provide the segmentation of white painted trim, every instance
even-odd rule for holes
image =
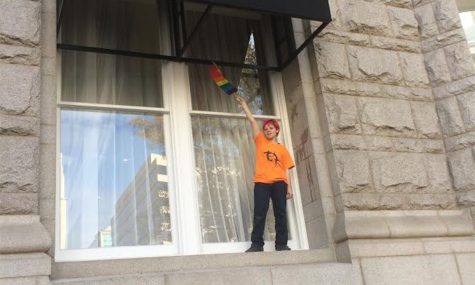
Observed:
[[[191,110],[191,98],[187,65],[182,63],[165,62],[162,66],[164,108],[157,108],[69,102],[61,101],[61,56],[59,51],[58,56],[57,120],[56,171],[57,175],[56,186],[55,260],[59,262],[149,257],[160,256],[237,252],[241,252],[249,247],[250,242],[228,243],[202,243],[198,195],[195,171],[195,154],[194,156],[191,116],[196,115],[235,118],[245,118],[243,114],[234,114],[217,112],[195,111]],[[70,108],[97,109],[109,111],[140,112],[163,114],[165,134],[166,155],[168,163],[169,186],[169,199],[171,215],[173,245],[137,246],[70,250],[61,250],[59,245],[60,235],[59,223],[60,215],[59,210],[60,184],[60,119],[61,108]],[[288,244],[294,249],[308,249],[308,244],[297,176],[291,172],[291,181],[294,192],[294,199],[288,202],[288,216],[291,239]],[[282,77],[280,73],[271,73],[269,78],[273,97],[274,110],[277,116],[256,115],[256,119],[264,119],[273,118],[281,121],[283,137],[289,150],[293,149],[291,144],[290,133],[283,89]],[[274,242],[266,241],[265,251],[274,251]],[[179,164],[177,161],[188,162]],[[183,177],[188,179],[179,179]]]
[[[103,110],[118,111],[126,111],[130,113],[140,111],[138,112],[159,113],[167,113],[170,111],[166,108],[162,108],[146,107],[138,106],[116,105],[106,104],[86,103],[72,102],[62,101],[58,101],[58,107],[62,108],[89,109]]]
[[[173,169],[176,174],[176,200],[178,212],[177,213],[179,244],[178,242],[180,254],[185,255],[200,254],[201,234],[200,219],[197,188],[196,181],[191,119],[190,112],[190,95],[188,73],[187,66],[182,63],[176,63],[170,62],[165,64],[168,70],[166,73],[170,76],[168,80],[174,84],[170,84],[170,111],[170,115],[171,123],[170,128],[172,136],[172,151],[174,154],[174,160],[187,163],[175,164]],[[194,234],[185,234],[193,231]]]
[[[56,174],[55,176],[56,180],[55,187],[56,185],[55,194],[55,222],[54,245],[55,259],[60,250],[61,241],[60,224],[60,190],[61,184],[60,165],[61,161],[60,136],[60,128],[61,130],[60,121],[60,109],[57,105],[55,109],[56,115],[56,135],[55,140],[56,144],[55,151],[55,168]],[[61,96],[61,82],[62,78],[61,67],[61,52],[57,50],[57,55],[56,68],[57,72],[56,79],[56,103],[58,103]]]
[[[245,114],[237,113],[227,113],[219,112],[199,111],[190,111],[191,115],[202,115],[212,117],[218,117],[237,118],[246,118]],[[280,119],[278,116],[268,115],[252,115],[257,119]]]
[[[92,261],[99,260],[122,259],[139,258],[163,256],[170,256],[177,255],[177,251],[175,245],[157,245],[153,246],[129,246],[105,248],[82,249],[68,250],[62,250],[55,253],[55,262],[63,262]]]
[[[175,154],[173,150],[171,126],[171,121],[170,114],[164,114],[163,118],[165,141],[165,151],[167,159],[167,173],[169,178],[168,181],[169,208],[170,210],[170,220],[172,231],[172,241],[174,245],[175,250],[175,254],[179,254],[180,251],[179,246],[179,237],[180,237],[177,225],[178,225],[178,213],[176,189],[176,184],[175,182],[178,176],[177,172],[175,170],[176,167],[175,162]],[[172,87],[170,84],[162,84],[163,92],[164,96],[163,97],[165,107],[169,107],[169,102],[168,97],[174,95],[171,91]],[[162,65],[162,79],[171,77],[165,65]],[[172,82],[174,81],[166,81],[168,82]]]
[[[177,244],[178,236],[178,231],[175,226],[177,219],[177,210],[175,204],[174,182],[173,159],[168,158],[171,152],[171,138],[169,120],[168,116],[169,110],[165,108],[155,108],[131,106],[69,102],[61,101],[61,74],[61,52],[57,51],[57,93],[56,101],[57,105],[56,110],[56,165],[55,230],[55,238],[54,245],[55,248],[54,261],[59,262],[85,261],[152,257],[177,255],[179,252]],[[60,247],[60,239],[61,235],[60,230],[60,217],[61,165],[61,108],[113,111],[121,111],[129,113],[137,112],[153,114],[163,114],[165,134],[165,144],[167,160],[167,173],[170,178],[168,182],[169,194],[170,216],[172,227],[172,245],[127,246],[123,247],[100,248],[86,249],[62,250]],[[170,92],[166,92],[168,86],[163,86],[164,96],[164,107],[167,102],[165,98]],[[166,70],[163,66],[162,72]]]
[[[289,228],[292,239],[299,245],[293,247],[297,249],[309,249],[305,220],[304,221],[303,206],[301,201],[300,186],[299,188],[298,178],[295,172],[295,168],[289,171],[290,181],[294,196],[287,204],[288,208],[289,222]],[[282,136],[284,140],[284,144],[288,150],[293,160],[295,161],[292,142],[291,141],[290,128],[287,110],[285,102],[285,98],[282,75],[274,72],[270,74],[270,80],[274,96],[274,100],[277,113],[281,115],[281,117],[286,119],[280,120]]]
[[[232,242],[228,243],[202,243],[202,254],[211,254],[232,253],[241,253],[248,249],[251,245],[251,242]],[[275,241],[265,241],[264,251],[275,251]],[[294,240],[288,240],[288,246],[293,250],[299,250],[300,248],[298,241]]]

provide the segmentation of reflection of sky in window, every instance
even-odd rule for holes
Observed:
[[[121,114],[108,112],[78,111],[65,110],[61,111],[61,148],[65,190],[65,197],[67,201],[68,248],[87,248],[94,240],[98,231],[111,225],[111,219],[114,215],[115,204],[123,192],[132,181],[151,153],[164,154],[163,144],[150,141],[137,133],[143,132],[144,126],[131,124],[135,118],[158,124],[156,117],[136,114]],[[156,129],[161,131],[160,126]]]

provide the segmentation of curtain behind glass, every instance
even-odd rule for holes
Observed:
[[[61,155],[60,234],[61,249],[76,249],[124,246],[170,244],[172,240],[169,209],[167,159],[164,144],[162,116],[76,110],[61,110]]]
[[[170,42],[167,25],[168,21],[167,14],[168,10],[167,1],[163,0],[68,0],[64,2],[63,10],[61,30],[59,42],[61,43],[93,47],[149,53],[162,54],[166,53]]]
[[[208,14],[198,30],[187,51],[187,56],[200,58],[200,57],[231,62],[239,62],[249,64],[265,64],[264,45],[261,28],[263,20],[234,17],[230,15]],[[228,96],[221,91],[210,78],[208,65],[189,64],[190,84],[193,110],[237,113],[242,112],[232,96]],[[272,115],[273,111],[267,72],[254,70],[222,66],[221,68],[226,78],[238,88],[238,93],[246,99],[253,113]],[[192,29],[197,19],[201,16],[201,12],[187,11],[186,14],[188,30]]]
[[[246,119],[216,118],[193,116],[192,121],[196,167],[199,196],[200,217],[203,243],[220,242],[242,242],[249,241],[252,230],[253,194],[253,185],[255,150],[251,129]],[[275,236],[273,210],[270,206],[266,223],[267,228],[264,235],[265,240],[274,240]]]
[[[158,60],[85,52],[62,51],[62,101],[154,107],[163,107],[162,100],[161,65]],[[66,43],[94,47],[154,53],[158,53],[166,48],[166,41],[159,39],[165,36],[160,32],[168,29],[159,22],[159,11],[156,0],[135,1],[116,0],[82,1],[73,0],[65,2],[63,22],[61,30],[61,42]]]
[[[153,107],[162,107],[163,103],[161,73],[161,65],[159,61],[147,59],[85,52],[67,51],[63,49],[61,58],[62,64],[62,89],[61,96],[63,101],[87,103],[106,104],[138,106]]]

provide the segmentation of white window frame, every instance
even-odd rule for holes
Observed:
[[[166,89],[162,87],[164,93],[163,100],[163,107],[161,108],[117,105],[68,102],[61,100],[62,82],[61,50],[57,51],[57,65],[56,130],[57,135],[56,138],[56,173],[59,174],[61,170],[61,161],[60,157],[61,149],[61,111],[63,108],[68,109],[100,110],[113,112],[116,111],[123,111],[128,113],[137,112],[163,116],[163,120],[165,136],[165,150],[168,164],[167,168],[170,212],[170,223],[172,224],[172,245],[125,246],[105,248],[81,249],[61,249],[61,207],[60,203],[61,187],[61,175],[56,175],[56,194],[55,237],[55,261],[59,262],[101,260],[166,256],[178,255],[179,251],[177,242],[178,238],[178,231],[173,225],[176,225],[176,212],[175,197],[174,184],[176,180],[173,171],[175,158],[173,156],[170,129],[170,111],[168,107],[168,99],[165,95]],[[162,76],[166,72],[162,63]]]
[[[135,258],[166,256],[242,252],[250,246],[250,242],[216,243],[202,243],[198,195],[195,168],[191,119],[191,115],[204,115],[222,117],[245,118],[244,114],[238,114],[198,111],[192,111],[190,86],[187,65],[183,63],[163,62],[162,67],[163,108],[158,108],[67,102],[61,101],[61,51],[58,51],[57,102],[57,110],[56,173],[60,173],[60,150],[61,109],[66,108],[113,111],[138,112],[145,112],[151,115],[162,115],[164,124],[166,154],[168,162],[167,172],[169,177],[168,185],[169,191],[170,214],[173,245],[126,246],[106,248],[63,250],[60,247],[60,197],[61,179],[60,175],[56,175],[56,208],[55,261],[59,262]],[[309,249],[297,176],[295,170],[291,170],[291,180],[294,198],[288,202],[288,210],[289,230],[292,238],[288,244],[294,249]],[[282,77],[280,73],[271,72],[269,76],[275,116],[266,116],[256,115],[256,119],[279,119],[281,123],[281,131],[283,142],[289,150],[293,149],[290,138],[290,131],[284,97]],[[266,241],[265,250],[273,250],[274,242]],[[180,177],[191,177],[194,179],[180,179]],[[186,162],[179,165],[176,161]],[[293,151],[289,151],[294,158]]]

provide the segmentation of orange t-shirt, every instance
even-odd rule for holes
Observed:
[[[277,143],[273,143],[265,138],[264,133],[259,133],[254,139],[256,146],[256,171],[254,179],[254,182],[269,183],[273,183],[277,181],[283,181],[288,184],[288,179],[285,171],[294,167],[294,163],[287,149],[282,145]]]

